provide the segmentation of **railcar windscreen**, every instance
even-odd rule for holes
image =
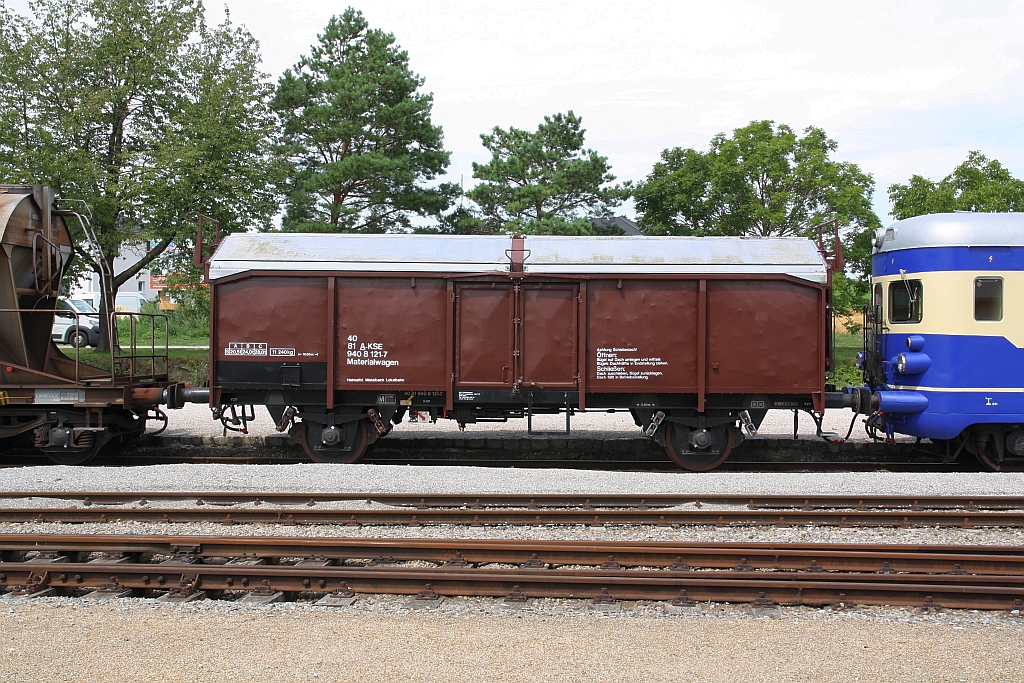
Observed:
[[[976,278],[974,290],[974,316],[976,321],[1000,321],[1003,316],[1003,278]]]
[[[920,280],[902,280],[889,283],[889,319],[891,323],[918,323],[922,321],[923,303],[923,288]]]

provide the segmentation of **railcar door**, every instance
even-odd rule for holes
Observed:
[[[519,302],[521,329],[519,341],[519,379],[523,388],[575,389],[578,385],[577,338],[579,301],[579,289],[574,285],[539,283],[524,283],[521,287]]]
[[[514,329],[515,293],[511,284],[492,283],[456,285],[455,385],[460,387],[512,388],[513,382],[515,330]]]

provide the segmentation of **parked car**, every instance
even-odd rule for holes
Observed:
[[[89,301],[81,299],[68,299],[60,298],[55,314],[52,335],[53,340],[59,343],[66,343],[76,347],[93,346],[98,345],[100,328],[97,312]]]

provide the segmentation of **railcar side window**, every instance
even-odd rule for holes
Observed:
[[[1000,321],[1003,316],[1003,278],[976,278],[974,290],[974,316],[976,321]]]
[[[923,300],[923,288],[920,280],[901,280],[889,282],[889,319],[891,323],[917,323],[922,320]]]

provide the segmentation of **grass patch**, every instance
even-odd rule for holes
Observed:
[[[863,350],[863,337],[858,334],[844,334],[836,333],[835,338],[835,348],[834,353],[835,369],[828,374],[829,381],[839,388],[846,386],[859,386],[863,384],[862,371],[856,368],[854,364],[857,353]]]
[[[170,381],[188,383],[196,385],[204,384],[208,378],[208,366],[209,352],[205,349],[168,349],[168,372]],[[93,348],[81,349],[79,357],[80,362],[109,371],[111,367],[111,357],[109,352],[100,352]],[[75,350],[69,346],[61,347],[62,352],[69,358],[75,360]],[[143,366],[148,367],[148,363],[144,361]]]
[[[206,288],[178,287],[173,289],[177,307],[173,310],[160,311],[158,300],[143,302],[139,312],[146,314],[154,314],[165,317],[155,318],[155,329],[157,345],[162,346],[166,332],[168,345],[209,345],[209,293]],[[151,319],[147,317],[136,318],[136,342],[138,346],[151,343],[152,337]],[[121,344],[125,346],[130,343],[130,319],[126,316],[118,316],[118,333]]]
[[[143,313],[157,313],[168,314],[166,333],[168,345],[196,345],[209,346],[208,330],[200,333],[196,327],[178,325],[173,315],[175,311],[146,310],[149,306],[144,306]],[[152,334],[151,319],[147,317],[138,317],[136,321],[136,344],[138,348],[148,347],[152,342]],[[118,332],[118,337],[122,346],[128,346],[131,341],[131,324],[128,316],[118,316],[117,320]],[[164,342],[165,332],[163,319],[156,317],[155,321],[156,343],[158,348],[163,346]]]

